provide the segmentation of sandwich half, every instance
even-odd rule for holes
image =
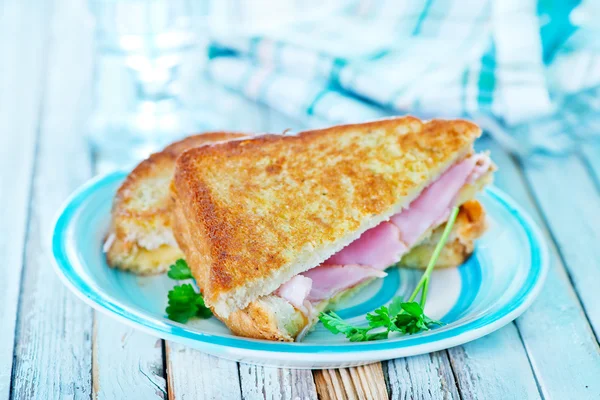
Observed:
[[[474,154],[473,141],[481,135],[478,126],[463,120],[422,122],[412,116],[305,132],[292,136],[265,136],[188,150],[179,157],[171,189],[175,203],[173,218],[174,235],[210,308],[236,335],[282,341],[299,340],[315,322],[320,311],[333,307],[338,299],[351,293],[369,280],[385,276],[385,269],[399,263],[411,267],[423,267],[453,206],[461,206],[459,217],[441,259],[445,266],[458,265],[473,249],[473,242],[485,229],[484,211],[473,196],[491,180],[494,167],[487,154]]]
[[[169,191],[169,185],[174,173],[176,158],[186,150],[195,147],[241,138],[246,135],[236,133],[215,132],[191,136],[170,145],[160,152],[153,154],[139,164],[127,177],[116,193],[111,212],[112,218],[110,228],[104,247],[108,265],[142,275],[163,273],[175,261],[183,256],[176,243],[171,230],[171,219],[172,203]]]

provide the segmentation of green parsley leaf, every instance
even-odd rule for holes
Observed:
[[[407,333],[406,328],[409,324],[414,323],[415,318],[411,315],[404,313],[400,314],[399,314],[395,317],[393,325],[391,326],[391,330],[405,334]]]
[[[209,318],[212,314],[211,310],[206,307],[201,293],[197,293],[191,284],[176,285],[168,294],[168,305],[166,309],[168,318],[177,322],[184,323],[188,321],[191,317]]]
[[[423,316],[423,311],[419,304],[415,302],[406,302],[401,304],[401,308],[409,314],[417,318],[419,318]]]
[[[403,297],[402,296],[398,296],[393,298],[391,304],[390,302],[389,310],[389,314],[391,318],[392,318],[399,314],[402,310]]]
[[[364,341],[368,340],[367,332],[371,329],[367,328],[354,327],[345,322],[343,319],[333,312],[331,312],[328,314],[321,312],[319,318],[325,327],[333,333],[337,334],[340,333],[344,334],[349,340],[354,342],[359,341]]]
[[[391,323],[389,312],[387,306],[383,306],[373,311],[373,313],[367,313],[366,318],[369,322],[369,326],[373,329],[379,327],[389,327]]]
[[[176,280],[180,280],[191,279],[193,278],[191,270],[184,259],[178,259],[175,264],[171,265],[169,270],[167,274],[169,278]]]
[[[389,331],[387,330],[376,333],[370,334],[367,335],[367,340],[369,341],[376,340],[387,339],[389,335]]]

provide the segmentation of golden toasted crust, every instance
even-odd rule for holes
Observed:
[[[169,189],[169,185],[174,173],[176,159],[185,150],[210,143],[225,141],[246,136],[238,133],[215,132],[191,136],[170,145],[160,152],[153,154],[137,166],[128,176],[118,190],[113,203],[111,228],[109,233],[107,249],[107,260],[109,265],[144,275],[163,272],[174,261],[183,256],[174,239],[171,230],[171,217],[172,205]]]
[[[238,310],[232,313],[225,322],[234,335],[274,341],[293,341],[293,338],[289,335],[287,331],[280,329],[277,322],[277,315],[269,308],[263,307],[259,301],[254,301],[243,310]]]
[[[251,302],[244,310],[237,310],[230,314],[224,322],[235,335],[265,340],[290,342],[294,340],[297,335],[309,322],[305,316],[284,300],[276,296],[269,296]]]
[[[318,264],[356,238],[367,229],[388,218],[417,196],[423,188],[452,164],[472,151],[472,143],[480,134],[479,128],[470,122],[459,120],[450,121],[436,120],[425,123],[413,117],[405,117],[354,125],[348,125],[301,133],[297,136],[266,136],[187,150],[178,160],[172,188],[183,220],[192,225],[193,243],[191,250],[198,261],[190,265],[207,301],[225,316],[232,310],[244,308],[254,298],[268,294],[294,275]]]

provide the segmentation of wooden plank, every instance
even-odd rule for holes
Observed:
[[[177,399],[196,399],[200,400],[241,399],[241,394],[237,363],[206,354],[173,342],[166,342],[166,354],[168,385],[168,395],[170,400]]]
[[[26,234],[35,151],[44,82],[43,78],[46,66],[48,24],[46,20],[48,5],[27,9],[20,1],[0,4],[0,94],[0,124],[2,131],[0,135],[0,148],[2,152],[0,159],[0,219],[4,228],[0,233],[0,259],[2,260],[0,286],[0,318],[2,328],[0,330],[0,399],[8,398],[11,384],[15,330]]]
[[[101,314],[95,312],[94,317],[92,341],[93,356],[92,361],[92,381],[93,397],[99,399],[125,398],[134,393],[141,398],[148,399],[155,398],[162,399],[166,398],[166,380],[164,376],[162,341],[127,326]],[[62,61],[71,63],[69,53],[78,55],[78,62],[76,66],[81,72],[81,85],[79,89],[87,97],[91,96],[92,90],[91,85],[93,53],[93,28],[87,19],[88,13],[85,2],[71,4],[60,2],[55,13],[56,25],[68,28],[55,30],[56,41],[61,47],[55,50]],[[75,114],[70,117],[80,118]]]
[[[15,353],[12,397],[18,399],[38,398],[51,399],[68,397],[77,398],[91,398],[91,354],[92,314],[91,309],[78,299],[58,280],[51,266],[48,236],[51,232],[56,211],[68,195],[90,176],[90,163],[83,125],[87,102],[80,95],[86,84],[88,71],[83,64],[73,63],[73,54],[78,54],[77,40],[51,41],[49,49],[50,54],[39,139],[32,198],[30,223],[28,229],[22,289],[15,343]],[[65,37],[70,28],[53,19],[51,38]],[[40,24],[51,14],[46,8],[41,14]],[[31,28],[32,23],[27,23],[27,29]],[[34,9],[28,7],[28,13]]]
[[[599,266],[600,254],[600,197],[596,184],[590,176],[581,160],[574,155],[567,158],[545,159],[538,163],[523,163],[524,170],[538,204],[557,244],[560,253],[590,322],[596,333],[597,338],[600,337],[600,303],[598,299],[598,290],[600,279],[600,270]]]
[[[449,349],[450,358],[455,372],[462,399],[486,399],[498,397],[501,393],[503,399],[535,399],[540,398],[535,379],[517,329],[513,323],[506,327],[477,340],[458,347]]]
[[[411,357],[397,359],[388,361],[387,365],[388,379],[391,399],[429,399],[433,400],[438,399],[460,399],[451,365],[446,351],[441,351],[433,353]]]
[[[268,399],[279,400],[290,399],[288,400],[301,399],[317,399],[317,393],[311,370],[304,370],[284,369],[265,367],[240,363],[239,368],[242,397],[246,400]]]
[[[600,382],[597,378],[600,374],[600,349],[567,275],[564,266],[551,237],[529,192],[522,173],[511,157],[489,140],[483,139],[478,147],[492,149],[492,157],[503,173],[496,176],[496,185],[509,194],[530,214],[540,227],[550,247],[550,269],[544,286],[538,298],[526,312],[515,321],[526,349],[542,395],[549,398],[587,398],[600,392]]]
[[[98,312],[94,312],[92,383],[93,391],[93,397],[97,399],[114,399],[130,397],[133,392],[137,398],[150,399],[163,399],[167,397],[166,371],[164,369],[163,341],[119,322]],[[83,48],[93,49],[93,27],[85,18],[89,14],[85,1],[75,5],[70,5],[67,10],[62,10],[59,14],[65,25],[69,27],[69,36],[76,32],[78,41]],[[79,63],[88,66],[88,72],[92,70],[92,52],[79,51]],[[115,84],[115,70],[111,70],[110,80],[104,84]],[[93,167],[96,173],[108,172],[100,170],[102,166],[96,163]],[[118,88],[110,87],[105,93],[118,92]],[[124,67],[121,73],[128,73]],[[104,163],[112,167],[111,163]]]
[[[162,340],[151,336],[124,325],[111,318],[100,313],[95,313],[93,336],[93,364],[92,369],[94,398],[110,400],[129,397],[133,392],[138,398],[149,399],[163,399],[167,397],[163,366]]]
[[[339,369],[318,370],[313,372],[317,391],[319,398],[323,400],[328,399],[335,400],[340,399],[346,399],[350,400],[359,399],[389,399],[385,379],[381,363],[374,363],[369,365]]]

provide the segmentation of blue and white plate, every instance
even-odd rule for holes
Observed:
[[[496,188],[489,188],[479,197],[487,210],[490,228],[480,240],[472,257],[459,268],[434,271],[425,311],[430,317],[441,320],[447,324],[426,333],[370,342],[350,343],[343,336],[330,334],[321,324],[300,343],[280,343],[236,337],[216,318],[181,324],[168,320],[165,314],[168,290],[176,283],[165,276],[141,277],[109,268],[102,252],[102,242],[109,223],[112,198],[126,174],[118,172],[94,179],[77,191],[66,203],[57,220],[52,238],[52,247],[58,274],[69,288],[94,308],[155,336],[179,342],[217,356],[250,363],[301,368],[343,367],[436,351],[471,341],[502,327],[524,312],[540,290],[548,268],[547,250],[542,237],[530,219],[511,199]],[[352,323],[361,324],[367,312],[387,303],[396,295],[408,297],[419,279],[421,271],[392,268],[386,278],[376,280],[340,307],[338,314]]]

